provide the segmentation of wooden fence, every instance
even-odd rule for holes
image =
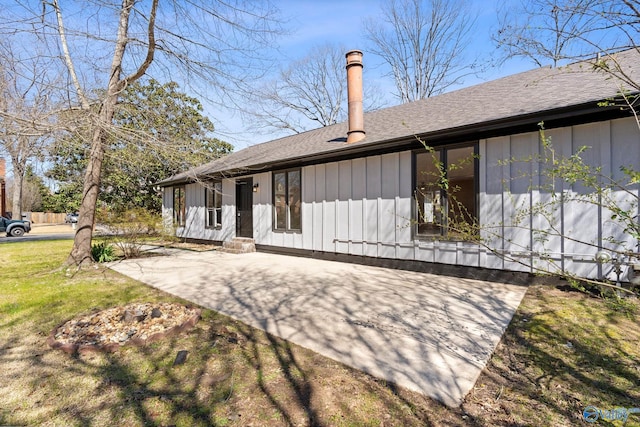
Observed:
[[[52,224],[65,223],[66,214],[64,213],[38,212],[28,212],[24,214],[32,223],[37,224]]]

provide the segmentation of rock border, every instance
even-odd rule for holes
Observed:
[[[83,354],[95,352],[113,353],[122,347],[129,346],[142,346],[170,337],[178,335],[193,328],[200,319],[202,313],[202,309],[187,305],[182,306],[191,309],[195,309],[195,314],[182,323],[162,331],[151,334],[145,339],[137,338],[132,338],[122,343],[89,344],[65,343],[56,340],[55,337],[57,331],[68,322],[76,318],[74,317],[66,320],[55,327],[48,336],[46,342],[52,349],[59,350],[69,354]]]

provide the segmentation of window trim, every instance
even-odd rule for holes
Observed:
[[[184,227],[186,224],[186,189],[184,185],[179,186],[173,186],[173,220],[174,226],[179,227]],[[182,199],[182,205],[176,206],[176,201]]]
[[[205,229],[214,229],[218,230],[222,228],[222,182],[218,180],[207,182],[204,187],[205,197]],[[215,224],[209,224],[209,215],[210,211],[214,212],[214,216],[213,216]],[[213,206],[209,208],[209,198],[213,195]],[[219,185],[219,189],[215,188]]]
[[[448,197],[444,189],[440,189],[440,197],[443,202],[444,220],[444,224],[440,226],[440,232],[431,234],[417,232],[419,224],[416,193],[417,187],[417,155],[426,152],[424,148],[412,151],[412,187],[411,191],[412,207],[412,220],[414,224],[412,228],[412,234],[414,239],[419,240],[443,240],[456,241],[463,240],[449,234],[447,228],[449,206],[448,205]],[[474,171],[474,178],[473,180],[475,219],[478,223],[480,220],[480,206],[479,202],[480,198],[479,155],[479,140],[473,140],[460,143],[439,145],[430,147],[441,152],[440,161],[447,163],[449,150],[462,148],[473,147],[473,153],[474,159],[473,163]]]
[[[288,169],[278,170],[272,172],[272,189],[271,193],[272,197],[272,231],[279,233],[300,233],[302,230],[302,168],[290,168]],[[299,185],[300,199],[299,228],[292,228],[288,225],[291,223],[290,212],[290,204],[287,197],[285,199],[285,204],[287,215],[285,219],[286,228],[278,228],[276,223],[277,219],[276,212],[276,174],[285,174],[285,197],[289,194],[289,172],[298,172],[300,181]]]

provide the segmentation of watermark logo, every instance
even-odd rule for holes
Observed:
[[[608,421],[614,421],[619,420],[626,422],[630,414],[640,413],[640,408],[619,408],[607,409],[607,410],[598,408],[594,406],[587,406],[583,412],[583,418],[590,423],[594,423],[600,419]]]

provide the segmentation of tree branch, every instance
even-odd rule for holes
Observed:
[[[55,11],[56,17],[57,19],[58,31],[62,47],[64,59],[69,73],[76,90],[76,92],[83,109],[88,110],[90,109],[90,105],[80,83],[76,73],[74,64],[69,51],[61,10],[58,3],[58,0],[52,0],[51,4]]]

